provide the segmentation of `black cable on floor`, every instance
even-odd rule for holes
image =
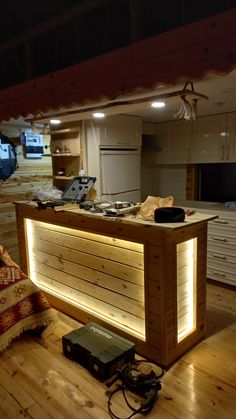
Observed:
[[[144,363],[148,363],[150,367],[154,364],[146,360],[136,360],[133,362],[125,365],[120,369],[117,372],[112,378],[107,381],[106,385],[109,387],[118,380],[122,383],[117,388],[111,392],[108,401],[108,412],[113,419],[129,419],[138,414],[146,415],[150,413],[157,399],[158,392],[162,388],[160,380],[164,373],[164,372],[161,368],[161,372],[158,376],[151,367],[150,372],[143,372],[140,369]],[[114,414],[111,408],[113,395],[121,391],[122,391],[125,402],[132,412],[128,417],[122,418]],[[132,406],[128,400],[126,394],[127,390],[140,396],[142,400],[139,407],[137,409]]]

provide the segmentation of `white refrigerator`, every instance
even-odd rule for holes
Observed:
[[[116,148],[100,147],[100,182],[101,197],[109,201],[127,201],[135,203],[140,202],[141,198],[141,155],[140,148]]]

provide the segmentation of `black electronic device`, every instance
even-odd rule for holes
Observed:
[[[135,354],[135,344],[132,342],[114,333],[95,323],[88,323],[88,324],[67,334],[62,337],[63,352],[65,356],[79,363],[91,372],[95,376],[101,380],[107,379],[113,376],[118,368],[122,368],[125,364],[133,361]]]
[[[154,211],[154,218],[155,222],[160,223],[171,223],[184,222],[185,218],[185,213],[184,209],[177,207],[164,207],[160,208],[156,208]]]
[[[65,201],[76,202],[82,202],[85,198],[88,193],[93,186],[96,180],[96,177],[82,176],[77,176],[79,177],[75,177],[65,190],[62,195],[62,199]]]

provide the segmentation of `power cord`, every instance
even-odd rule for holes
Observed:
[[[129,419],[138,414],[146,415],[150,413],[156,401],[158,393],[162,387],[159,379],[164,375],[163,368],[158,376],[151,367],[153,364],[146,360],[136,360],[131,363],[125,364],[122,368],[117,370],[116,374],[106,382],[106,386],[110,387],[118,380],[122,383],[110,393],[108,401],[108,412],[113,419]],[[128,417],[122,418],[114,414],[111,407],[113,395],[121,391],[122,391],[125,402],[132,412]],[[132,392],[138,395],[143,399],[140,404],[139,408],[134,408],[127,399],[126,391]],[[149,369],[143,367],[144,363],[148,363]]]

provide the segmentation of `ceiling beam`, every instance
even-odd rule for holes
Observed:
[[[178,82],[195,81],[199,80],[208,74],[226,74],[236,68],[236,9],[203,20],[138,42],[117,50],[83,62],[40,78],[0,91],[0,121],[21,116],[28,117],[43,112],[58,111],[62,108],[81,107],[85,106],[89,103],[97,103],[102,100],[113,101],[122,96],[153,90],[160,86],[174,86]]]
[[[65,11],[59,15],[40,24],[27,31],[0,45],[0,54],[4,53],[5,51],[16,47],[20,44],[24,43],[26,38],[29,39],[42,34],[67,22],[71,20],[75,20],[78,17],[107,5],[111,0],[87,0],[78,5]]]

